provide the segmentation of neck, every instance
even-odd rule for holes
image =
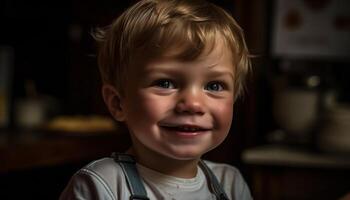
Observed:
[[[142,153],[136,149],[131,147],[127,152],[135,157],[136,161],[140,164],[146,167],[164,174],[171,176],[182,178],[194,178],[197,174],[197,169],[199,158],[186,160],[180,160],[171,158],[150,150],[142,150]]]

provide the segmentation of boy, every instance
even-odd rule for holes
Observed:
[[[221,8],[202,0],[144,0],[138,2],[127,10],[107,29],[99,32],[96,36],[100,44],[98,60],[103,82],[102,92],[104,100],[112,116],[118,121],[126,125],[132,140],[132,147],[124,154],[119,154],[93,162],[76,173],[62,194],[60,199],[202,199],[234,199],[238,200],[251,199],[249,190],[238,170],[231,166],[200,160],[203,154],[218,146],[228,134],[232,119],[234,101],[240,95],[245,77],[250,65],[248,54],[241,29],[232,18]]]

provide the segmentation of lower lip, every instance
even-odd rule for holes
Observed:
[[[191,132],[187,132],[175,130],[173,130],[162,127],[162,128],[168,132],[170,132],[170,133],[178,136],[184,138],[192,138],[197,137],[204,134],[208,132],[208,130],[206,131],[201,131]]]

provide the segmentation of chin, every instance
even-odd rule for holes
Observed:
[[[181,161],[191,160],[200,159],[203,154],[207,152],[208,151],[202,152],[204,151],[188,151],[184,152],[183,151],[179,152],[172,152],[164,155],[166,156],[176,160],[183,160]]]

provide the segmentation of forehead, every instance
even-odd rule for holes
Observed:
[[[225,58],[229,58],[232,63],[233,61],[233,53],[229,46],[221,36],[222,35],[218,35],[215,39],[216,40],[209,41],[205,43],[203,48],[199,53],[194,56],[193,55],[188,57],[184,55],[188,50],[184,47],[176,47],[170,48],[168,49],[159,56],[154,58],[148,62],[152,62],[158,60],[173,60],[183,62],[192,62],[196,61],[199,62],[205,60],[210,60],[214,61],[221,58],[223,56],[225,56]]]
[[[158,64],[162,63],[162,65],[158,65],[158,67],[166,68],[166,64],[175,64],[171,66],[177,66],[181,63],[190,63],[203,65],[208,66],[212,66],[216,65],[220,62],[224,62],[226,66],[232,67],[232,72],[235,72],[234,52],[233,52],[225,38],[220,34],[216,34],[215,39],[206,40],[206,42],[201,50],[195,48],[196,53],[191,52],[192,49],[188,49],[193,45],[188,46],[186,45],[179,45],[177,44],[171,45],[162,52],[160,52],[156,55],[150,54],[154,56],[147,56],[148,52],[140,52],[141,56],[136,59],[135,63],[127,69],[129,75],[133,74],[138,76],[142,76],[148,69],[147,68],[151,65],[156,63]]]
[[[171,51],[167,56],[163,56],[155,59],[145,64],[141,67],[140,65],[136,70],[141,76],[143,72],[144,73],[152,72],[160,70],[171,70],[171,71],[179,69],[189,72],[193,69],[198,67],[202,68],[206,68],[211,71],[214,67],[216,70],[225,68],[227,70],[229,69],[230,73],[234,73],[234,67],[233,65],[231,53],[226,46],[218,42],[213,47],[209,49],[209,48],[202,52],[203,53],[193,60],[187,60],[183,61],[172,55],[177,54]]]

